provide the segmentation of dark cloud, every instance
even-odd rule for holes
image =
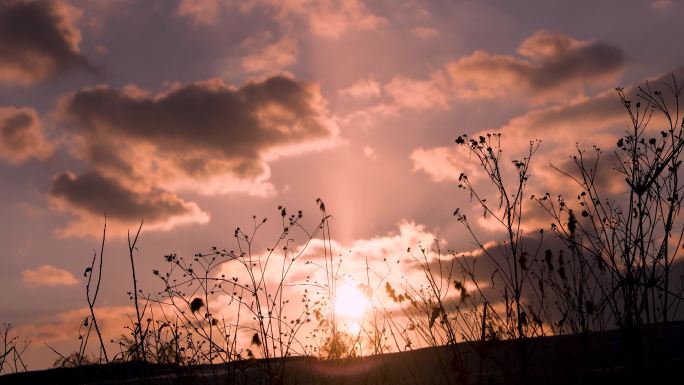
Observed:
[[[257,82],[250,82],[239,88],[229,86],[217,79],[176,86],[155,96],[132,86],[116,89],[105,86],[82,90],[65,96],[61,101],[58,114],[65,128],[65,141],[74,155],[88,164],[93,171],[78,176],[65,172],[54,178],[51,196],[60,206],[79,217],[66,231],[70,234],[78,234],[86,223],[93,222],[104,213],[116,220],[129,223],[142,219],[161,229],[169,229],[181,222],[205,222],[208,216],[194,203],[185,201],[169,191],[190,190],[206,194],[229,192],[244,192],[255,195],[266,195],[273,192],[273,187],[267,180],[270,174],[268,163],[278,157],[312,150],[334,142],[337,132],[336,126],[328,116],[324,101],[315,85],[280,76]]]
[[[91,171],[78,176],[70,172],[65,172],[58,175],[53,179],[50,194],[51,199],[58,207],[76,212],[80,219],[79,223],[73,224],[63,231],[69,235],[78,235],[78,232],[86,232],[82,235],[91,234],[86,226],[77,226],[102,220],[104,214],[116,224],[131,224],[144,219],[147,228],[170,228],[177,223],[190,222],[206,222],[209,218],[194,203],[184,201],[175,194],[156,188],[136,190],[125,185],[118,180],[103,175],[97,171]]]
[[[478,300],[486,300],[501,317],[505,317],[505,308],[501,306],[507,296],[510,300],[510,287],[506,283],[506,277],[511,280],[515,275],[513,264],[521,267],[521,261],[512,258],[509,244],[493,241],[485,244],[484,248],[464,251],[455,251],[450,255],[445,255],[440,258],[435,257],[427,264],[412,263],[408,268],[415,271],[428,272],[438,282],[459,281],[463,283],[467,291]],[[576,287],[580,284],[576,271],[579,267],[579,263],[565,244],[558,238],[548,233],[542,238],[537,237],[538,234],[532,234],[521,238],[522,248],[526,254],[523,262],[527,273],[522,285],[521,291],[524,307],[539,309],[540,301],[543,297],[547,314],[555,321],[561,318],[558,306],[567,302],[559,296],[547,280],[549,276],[545,275],[543,295],[539,290],[539,277],[543,267],[547,274],[551,266],[551,274],[557,282],[561,279],[558,272],[559,266],[559,255],[564,254],[564,269],[567,273],[569,286]],[[595,288],[596,282],[590,275],[581,282],[589,288]],[[596,290],[586,293],[588,299],[595,299]],[[455,290],[450,293],[455,298],[459,292]],[[547,250],[549,254],[550,266],[546,260]],[[475,281],[479,287],[480,293],[476,290]],[[592,257],[586,252],[585,258]]]
[[[553,175],[560,177],[558,173],[543,167],[551,163],[563,169],[571,168],[570,157],[576,153],[576,145],[588,149],[593,145],[603,148],[611,153],[618,139],[625,134],[625,129],[629,127],[629,117],[615,90],[609,90],[575,103],[538,109],[514,118],[503,126],[474,133],[473,137],[493,132],[502,133],[502,146],[510,153],[523,157],[527,151],[531,140],[542,139],[540,151],[535,155],[534,162],[540,165],[534,170],[537,177],[549,178]],[[452,180],[463,171],[470,171],[469,175],[473,173],[466,163],[458,157],[459,150],[449,147],[419,148],[413,151],[412,157],[414,168],[425,172],[437,181]],[[671,82],[673,74],[678,80],[684,78],[684,67],[680,67],[671,72],[654,78],[648,82],[652,90],[668,90],[667,82]],[[648,127],[656,133],[665,127],[669,127],[660,114],[655,114]],[[625,88],[625,97],[637,103],[638,84]],[[674,99],[665,92],[665,100],[674,112],[676,108]],[[608,157],[601,162],[612,166],[615,157]],[[613,184],[608,182],[605,187]],[[442,158],[438,163],[437,157]]]
[[[170,216],[186,213],[188,209],[184,203],[174,195],[160,191],[153,191],[141,193],[130,190],[126,188],[113,179],[107,178],[94,170],[85,174],[77,176],[69,172],[61,173],[54,178],[51,191],[52,196],[62,198],[72,204],[91,212],[106,214],[111,217],[132,220],[136,220],[141,218],[153,221]]]
[[[73,23],[80,15],[78,10],[66,2],[59,0],[34,1],[18,0],[3,0],[0,4],[0,81],[15,83],[32,83],[48,79],[73,67],[79,67],[92,70],[92,66],[87,61],[79,52],[80,32]]]
[[[579,178],[579,170],[572,157],[578,154],[578,148],[583,151],[584,164],[588,168],[596,168],[595,185],[604,197],[621,201],[630,187],[625,183],[625,175],[615,170],[620,161],[615,154],[620,152],[616,147],[616,142],[630,130],[630,118],[615,90],[610,90],[579,102],[534,110],[510,120],[507,124],[494,129],[472,133],[472,138],[494,132],[501,133],[502,147],[507,155],[507,161],[501,163],[504,179],[514,182],[506,177],[518,174],[510,160],[527,156],[531,140],[541,139],[540,149],[532,156],[531,175],[526,188],[527,193],[540,196],[548,191],[553,195],[563,194],[570,204],[580,191],[579,187],[568,175]],[[411,156],[415,170],[423,172],[437,182],[453,183],[461,172],[467,173],[471,180],[479,183],[483,175],[480,167],[464,160],[468,153],[465,149],[456,147],[415,148]],[[663,99],[672,111],[676,111],[676,101],[668,91],[667,82],[672,82],[672,75],[677,79],[684,79],[684,66],[651,79],[647,83],[651,89],[663,91]],[[531,231],[549,227],[548,215],[535,204],[525,204],[525,227]],[[669,128],[669,124],[660,113],[654,113],[649,121],[645,137],[658,136],[661,130]],[[638,99],[639,84],[624,88],[625,97],[635,106]],[[600,162],[596,163],[597,158],[596,151],[592,145],[602,149]],[[644,113],[647,104],[642,100],[640,114]],[[475,184],[483,191],[487,191],[483,185]],[[560,173],[556,168],[568,174]]]
[[[451,103],[456,99],[469,101],[507,97],[540,105],[547,105],[580,95],[584,95],[585,87],[601,87],[614,82],[623,71],[627,60],[626,54],[621,48],[599,41],[582,41],[563,34],[537,31],[522,42],[518,48],[518,56],[498,55],[483,51],[478,51],[446,64],[432,73],[426,79],[416,79],[403,76],[396,76],[382,87],[382,95],[390,98],[391,102],[378,105],[365,111],[357,112],[358,116],[371,112],[387,114],[396,113],[402,109],[426,110],[431,109],[448,109]]]
[[[548,144],[568,146],[578,142],[585,145],[597,145],[608,148],[613,146],[619,137],[623,135],[629,123],[629,117],[615,91],[610,90],[579,102],[567,105],[535,110],[513,119],[507,124],[497,130],[502,132],[509,139],[519,139],[521,145],[525,146],[530,139],[540,138],[545,142],[544,146],[548,148]],[[668,87],[665,82],[671,82],[673,74],[678,80],[684,78],[684,67],[680,67],[669,73],[650,79],[649,84],[652,89],[666,91]],[[625,88],[626,98],[637,102],[638,85]],[[655,114],[654,119],[649,126],[652,130],[661,130],[663,122],[658,120],[659,114]],[[675,108],[673,99],[666,96],[671,108]]]
[[[599,41],[587,42],[579,41],[562,34],[552,34],[542,31],[534,34],[523,42],[519,50],[520,54],[529,58],[533,61],[529,72],[524,73],[533,88],[539,90],[545,90],[564,82],[579,81],[588,82],[606,75],[610,75],[622,69],[626,61],[626,55],[621,48]]]
[[[495,55],[482,51],[478,51],[447,66],[447,70],[458,87],[460,96],[464,98],[485,98],[501,96],[505,94],[531,92],[537,94],[556,91],[560,88],[575,87],[613,79],[621,73],[627,60],[626,55],[621,48],[599,41],[581,41],[563,34],[538,31],[521,43],[518,49],[519,57],[504,55]]]
[[[116,89],[101,87],[79,91],[67,97],[63,103],[63,114],[73,134],[81,139],[86,149],[81,151],[81,156],[103,167],[123,167],[127,164],[139,165],[158,161],[173,169],[173,174],[202,180],[220,174],[230,174],[240,179],[253,179],[265,174],[267,167],[265,161],[306,145],[311,141],[330,140],[337,130],[327,117],[324,103],[317,88],[313,85],[280,76],[267,79],[261,82],[251,82],[238,89],[226,85],[220,80],[193,83],[175,88],[154,97],[134,88]],[[134,147],[148,149],[132,157],[122,155]]]
[[[53,151],[53,147],[44,138],[41,125],[37,115],[36,111],[30,108],[0,107],[0,158],[3,158],[12,163],[18,163],[32,157],[44,159],[50,156]]]

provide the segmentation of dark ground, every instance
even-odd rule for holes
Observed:
[[[283,366],[283,384],[373,385],[378,384],[630,384],[684,384],[684,322],[676,322],[635,333],[630,338],[620,331],[530,339],[523,342],[499,341],[458,344],[450,347],[431,348],[345,360],[325,361],[307,357],[299,357],[272,361],[270,365],[274,370]],[[0,376],[0,385],[24,384],[87,384],[98,385],[121,384],[148,384],[152,385],[181,384],[260,384],[279,383],[279,377],[269,377],[266,363],[260,359],[225,365],[208,365],[192,367],[180,367],[168,365],[147,365],[137,362],[87,366],[75,368],[61,368]],[[520,352],[529,352],[524,355],[527,365],[523,364]]]

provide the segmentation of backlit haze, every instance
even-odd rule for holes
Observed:
[[[418,273],[408,251],[437,240],[441,248],[468,251],[475,247],[452,214],[455,208],[471,209],[474,203],[456,186],[459,173],[468,171],[477,184],[477,166],[454,146],[454,138],[463,133],[501,132],[506,157],[523,153],[532,139],[541,139],[541,148],[533,162],[530,192],[564,191],[566,181],[548,165],[564,166],[576,146],[600,146],[609,153],[629,123],[614,90],[677,74],[684,82],[683,4],[675,0],[598,1],[540,1],[186,0],[64,0],[46,1],[0,0],[0,244],[0,322],[10,322],[21,336],[32,341],[26,356],[30,370],[49,367],[57,357],[44,346],[45,342],[67,353],[76,350],[78,326],[87,314],[84,273],[99,245],[105,213],[108,224],[102,286],[96,312],[110,338],[120,335],[131,305],[126,292],[131,290],[126,232],[144,221],[136,259],[140,287],[149,292],[161,289],[151,271],[162,264],[164,254],[190,255],[214,247],[232,249],[234,227],[252,227],[252,216],[270,218],[255,242],[262,252],[277,236],[281,204],[291,212],[302,209],[305,223],[315,227],[321,216],[316,198],[324,200],[329,215],[334,252],[343,254],[336,309],[349,331],[356,334],[371,302],[361,284],[366,283],[366,263],[391,267],[394,283]],[[480,219],[476,230],[492,241],[503,236],[492,223]]]

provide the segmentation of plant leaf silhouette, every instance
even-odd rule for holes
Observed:
[[[190,308],[192,312],[193,313],[197,312],[204,306],[204,302],[201,298],[197,297],[192,300],[190,304]]]

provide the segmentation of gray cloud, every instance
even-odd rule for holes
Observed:
[[[279,149],[305,146],[310,141],[328,140],[335,135],[336,129],[327,117],[324,103],[316,86],[284,77],[273,77],[260,82],[251,82],[238,89],[226,85],[220,80],[193,83],[175,88],[156,96],[145,95],[141,90],[101,87],[83,90],[68,96],[63,102],[63,114],[73,134],[82,139],[86,149],[80,155],[104,167],[131,165],[159,161],[173,168],[174,174],[199,179],[227,173],[241,179],[252,179],[264,174],[267,169],[266,160],[287,153]],[[126,148],[137,147],[149,149],[124,162]]]
[[[584,95],[585,87],[598,87],[610,84],[617,79],[624,69],[628,57],[620,47],[599,41],[582,41],[560,33],[552,33],[543,30],[535,32],[518,46],[518,56],[498,55],[483,51],[479,51],[447,63],[422,80],[399,75],[394,77],[382,87],[381,94],[386,100],[376,106],[350,114],[351,118],[395,114],[404,109],[422,110],[437,109],[447,109],[455,100],[470,101],[510,97],[540,105],[549,105],[555,102],[564,102],[569,98]]]
[[[569,166],[569,156],[576,152],[576,144],[583,148],[596,145],[611,152],[619,138],[624,135],[629,123],[629,117],[615,90],[609,90],[575,103],[537,109],[514,118],[502,126],[474,133],[472,136],[484,135],[489,132],[502,132],[502,141],[507,151],[522,157],[528,148],[530,140],[542,139],[541,151],[535,156],[535,162],[542,164],[554,163],[563,167]],[[455,165],[460,165],[460,170],[467,169],[467,165],[455,155],[459,152],[453,148],[437,147],[429,149],[416,149],[412,156],[415,168],[426,172],[438,181],[450,179],[443,176],[457,171]],[[670,82],[673,74],[678,80],[684,78],[684,67],[680,67],[667,74],[661,75],[650,79],[649,84],[652,90],[667,90],[666,82]],[[656,133],[668,126],[659,114],[655,114],[648,127]],[[635,103],[640,100],[637,96],[638,84],[625,88],[625,97]],[[665,95],[665,100],[674,112],[675,102],[671,96]],[[431,161],[430,155],[444,157],[442,162]]]
[[[187,190],[208,194],[231,192],[243,192],[254,195],[273,194],[273,186],[267,181],[270,175],[268,162],[280,157],[318,149],[334,143],[337,135],[337,127],[328,116],[324,101],[315,85],[280,76],[257,82],[250,82],[239,88],[229,86],[217,79],[176,86],[155,96],[132,86],[118,89],[102,86],[83,90],[63,96],[57,114],[63,124],[64,140],[75,157],[86,162],[93,171],[77,176],[71,173],[63,173],[55,177],[50,195],[58,206],[79,216],[67,233],[77,234],[85,223],[94,222],[105,213],[111,218],[129,223],[142,219],[161,229],[168,229],[181,222],[206,222],[208,218],[195,203],[184,201],[172,192]]]
[[[588,145],[595,144],[604,147],[613,146],[619,137],[623,135],[629,121],[628,115],[614,90],[610,90],[579,102],[566,105],[535,110],[511,120],[498,130],[505,134],[508,139],[517,138],[523,146],[531,139],[538,138],[543,139],[547,148],[549,144],[566,148],[578,142]],[[681,80],[684,76],[684,67],[680,67],[667,74],[656,77],[649,81],[650,87],[655,90],[667,90],[666,82],[671,81],[672,75]],[[625,96],[636,103],[639,99],[637,95],[638,85],[625,88]],[[664,122],[654,119],[649,126],[654,130],[660,130]],[[667,97],[666,101],[674,108],[674,101]]]
[[[125,185],[120,181],[106,176],[97,171],[91,171],[78,176],[70,172],[64,172],[53,178],[51,190],[49,194],[54,204],[61,208],[76,212],[81,219],[62,231],[67,235],[88,235],[98,226],[89,229],[85,224],[100,221],[105,214],[116,225],[129,225],[144,219],[147,228],[170,228],[179,223],[197,222],[202,224],[208,220],[208,216],[200,210],[196,204],[184,201],[175,194],[156,188],[137,190]]]
[[[80,32],[73,23],[81,14],[76,8],[61,0],[40,1],[6,0],[0,3],[0,81],[28,84],[48,79],[73,67],[79,67],[92,70],[92,66],[87,61],[79,52]]]
[[[31,108],[0,107],[0,157],[12,163],[18,163],[26,160],[32,157],[44,159],[50,156],[53,151],[53,147],[44,138],[41,125],[39,119],[35,110]]]
[[[624,176],[614,169],[621,161],[615,157],[617,141],[630,129],[630,118],[614,89],[574,103],[538,109],[514,118],[502,126],[469,134],[473,137],[495,132],[502,133],[502,147],[510,160],[526,156],[531,140],[541,139],[541,146],[532,159],[531,176],[527,188],[527,193],[540,195],[546,192],[563,195],[571,199],[579,193],[579,188],[571,179],[551,167],[550,164],[573,176],[578,176],[578,170],[571,157],[577,154],[578,147],[584,151],[583,156],[587,167],[594,167],[596,156],[592,145],[603,149],[597,172],[596,186],[603,195],[612,199],[622,199],[628,187],[624,181]],[[472,181],[483,175],[480,166],[466,161],[467,150],[456,147],[416,148],[410,156],[415,170],[427,174],[433,181],[454,183],[461,172],[466,172]],[[673,112],[677,109],[674,98],[668,94],[666,82],[672,82],[672,74],[678,79],[684,78],[684,66],[650,79],[648,83],[652,90],[662,90],[664,99]],[[548,216],[533,204],[527,204],[524,213],[526,227],[531,230],[548,225]],[[660,113],[655,113],[649,122],[646,136],[657,135],[662,130],[670,127]],[[624,89],[625,97],[631,101],[634,108],[638,99],[639,85],[633,85]],[[518,175],[513,165],[507,161],[500,163],[505,175]],[[645,113],[645,103],[641,101],[641,114]]]
[[[521,43],[518,49],[519,57],[504,55],[496,55],[480,51],[449,64],[447,70],[458,88],[461,97],[474,99],[495,97],[517,92],[549,93],[563,88],[575,87],[613,79],[621,73],[627,60],[625,52],[619,47],[599,41],[581,41],[563,34],[544,31],[537,31]]]

